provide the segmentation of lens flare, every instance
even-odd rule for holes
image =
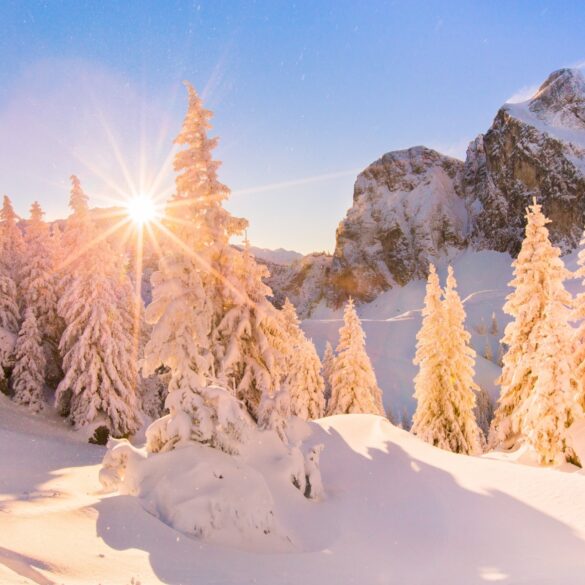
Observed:
[[[126,210],[129,217],[134,223],[141,225],[147,224],[155,220],[158,214],[156,205],[153,199],[147,195],[138,195],[129,200],[126,204]]]

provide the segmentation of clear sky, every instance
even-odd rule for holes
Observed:
[[[334,1],[287,2],[274,0],[252,2],[94,1],[4,1],[0,1],[0,191],[11,195],[18,213],[26,215],[31,202],[37,198],[53,219],[67,215],[68,175],[78,173],[94,205],[105,205],[116,194],[153,188],[168,194],[173,178],[168,156],[187,104],[181,80],[191,80],[215,114],[214,131],[221,139],[216,155],[224,162],[219,176],[233,190],[229,210],[250,220],[249,236],[254,245],[308,251],[333,249],[336,226],[351,204],[353,182],[358,171],[387,151],[422,144],[462,158],[469,140],[488,128],[496,111],[508,98],[540,84],[550,72],[564,66],[574,66],[585,61],[585,2],[531,1],[522,2]]]

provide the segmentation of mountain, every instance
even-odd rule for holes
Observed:
[[[551,74],[531,99],[521,103],[507,103],[500,108],[489,130],[472,141],[468,148],[465,161],[459,161],[422,146],[388,153],[367,167],[356,179],[352,206],[337,228],[334,256],[321,258],[317,264],[312,257],[299,260],[270,280],[276,298],[290,297],[303,317],[308,317],[321,302],[334,309],[350,296],[366,302],[372,301],[383,291],[426,276],[429,263],[452,259],[465,249],[518,253],[523,236],[525,209],[535,196],[550,220],[551,238],[566,254],[577,247],[585,226],[585,78],[579,69],[562,69]]]

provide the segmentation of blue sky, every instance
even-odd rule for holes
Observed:
[[[53,219],[67,214],[68,175],[78,173],[95,205],[107,205],[110,199],[124,193],[153,187],[166,194],[173,186],[168,154],[184,113],[185,97],[181,80],[191,80],[215,114],[213,131],[222,138],[216,154],[222,160],[221,179],[233,189],[230,210],[251,220],[249,235],[254,245],[295,249],[304,252],[333,249],[336,226],[351,204],[353,182],[358,171],[387,151],[422,144],[462,158],[467,142],[487,128],[500,105],[513,95],[537,86],[555,69],[585,61],[585,4],[581,2],[380,2],[376,1],[238,2],[89,2],[56,0],[48,2],[0,2],[0,191],[11,195],[18,213],[26,215],[31,202],[38,199]]]

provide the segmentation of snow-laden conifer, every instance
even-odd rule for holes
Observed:
[[[230,190],[217,179],[218,164],[211,155],[218,139],[208,137],[211,113],[203,107],[199,97],[191,86],[187,85],[189,104],[182,128],[175,142],[183,148],[175,156],[176,192],[168,206],[166,216],[167,252],[152,278],[153,300],[146,310],[146,320],[154,327],[145,350],[145,375],[164,365],[169,368],[170,380],[166,403],[170,414],[154,424],[152,435],[158,438],[149,442],[153,450],[172,448],[183,440],[199,441],[232,452],[236,451],[250,421],[247,410],[257,419],[263,395],[266,403],[279,392],[282,373],[281,354],[284,350],[284,337],[276,309],[266,300],[271,290],[261,282],[266,270],[256,264],[249,253],[243,253],[229,245],[230,238],[243,232],[248,222],[232,216],[222,205]],[[265,420],[272,419],[266,411]]]
[[[377,384],[376,377],[365,347],[365,336],[352,299],[347,302],[344,312],[344,325],[340,328],[338,345],[331,375],[331,396],[326,414],[330,415],[352,413],[366,413],[384,416],[384,410],[382,404],[381,391]]]
[[[480,433],[474,415],[476,385],[473,380],[475,353],[469,345],[470,336],[464,327],[465,311],[456,290],[456,280],[450,267],[444,301],[440,300],[442,293],[436,271],[431,264],[427,285],[422,325],[417,335],[417,348],[414,363],[420,367],[415,379],[415,396],[417,406],[413,419],[412,432],[427,442],[441,448],[459,453],[474,454],[481,451]]]
[[[25,313],[25,318],[17,339],[15,351],[15,364],[12,376],[14,399],[17,403],[28,406],[34,413],[44,409],[43,393],[46,363],[41,336],[33,308],[28,308]]]
[[[56,269],[54,258],[54,249],[48,226],[43,220],[44,212],[37,201],[31,206],[30,219],[27,224],[25,236],[26,248],[22,265],[20,283],[19,287],[21,304],[24,308],[33,310],[43,340],[57,346],[62,329],[62,323],[57,314]]]
[[[313,342],[308,340],[300,327],[300,323],[294,305],[286,298],[281,314],[283,320],[286,337],[287,351],[285,361],[285,374],[283,384],[288,390],[290,394],[290,413],[306,420],[323,417],[325,404],[323,378],[321,374],[321,364]]]
[[[335,356],[331,343],[327,340],[325,347],[322,363],[322,373],[324,381],[325,387],[324,394],[325,392],[325,400],[329,401],[331,394],[331,384],[330,380]]]
[[[64,272],[61,295],[58,302],[58,312],[65,325],[59,348],[62,356],[64,377],[56,390],[56,406],[76,428],[102,425],[114,436],[122,436],[136,432],[140,426],[141,418],[137,396],[137,365],[133,326],[129,316],[133,311],[124,304],[131,300],[121,292],[128,289],[128,276],[120,270],[120,263],[105,239],[95,238],[96,233],[88,214],[87,200],[77,180],[73,178],[71,205],[73,212],[67,221],[64,236],[73,259]],[[76,241],[83,241],[83,248],[76,250],[70,248]]]
[[[19,219],[14,210],[10,198],[5,195],[3,199],[3,204],[0,213],[0,263],[3,269],[3,272],[13,280],[18,285],[25,246],[22,233],[17,224]]]
[[[503,371],[500,379],[501,393],[490,433],[490,441],[493,446],[511,447],[521,442],[527,442],[534,447],[543,462],[557,461],[562,457],[573,459],[573,452],[566,436],[566,430],[574,418],[574,403],[577,384],[574,374],[575,365],[571,342],[571,330],[568,323],[572,299],[563,284],[571,275],[562,262],[560,250],[551,244],[546,226],[549,221],[542,213],[541,206],[534,202],[527,210],[526,234],[519,254],[514,263],[514,278],[509,285],[514,289],[507,299],[503,310],[514,318],[506,327],[502,341],[508,348],[503,360]]]
[[[11,277],[6,274],[4,269],[0,268],[0,326],[15,335],[19,332],[19,327],[20,314],[17,302],[17,290],[14,282]]]

